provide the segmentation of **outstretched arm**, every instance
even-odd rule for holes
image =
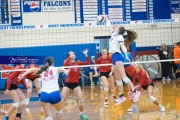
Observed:
[[[111,33],[113,30],[113,28],[110,21],[109,20],[107,15],[104,15],[104,16],[106,20],[106,24],[109,28]]]
[[[22,79],[27,75],[33,72],[35,74],[37,74],[40,69],[41,68],[31,68],[29,69],[25,72],[19,76],[18,81]]]

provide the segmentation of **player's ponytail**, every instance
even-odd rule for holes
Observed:
[[[42,72],[47,70],[49,66],[53,65],[54,61],[54,59],[50,56],[48,57],[46,57],[44,63],[45,61],[45,65],[43,65],[37,73],[37,74],[41,74]]]
[[[131,30],[125,30],[127,33],[127,38],[126,38],[130,43],[137,39],[137,33],[135,31]]]

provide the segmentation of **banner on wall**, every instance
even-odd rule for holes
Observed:
[[[176,14],[180,14],[180,0],[171,0],[171,13]]]
[[[35,0],[37,1],[23,1],[23,12],[41,12],[41,1],[39,0],[40,1]]]
[[[72,11],[73,9],[73,1],[71,0],[45,0],[47,1],[42,1],[42,11],[47,12],[53,12],[68,11]]]

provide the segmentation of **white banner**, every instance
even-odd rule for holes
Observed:
[[[73,0],[42,0],[42,11],[45,12],[55,12],[68,11],[72,11],[73,9]]]

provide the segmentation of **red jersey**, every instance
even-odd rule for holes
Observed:
[[[108,58],[103,58],[102,56],[100,57],[96,60],[95,64],[111,64],[112,62],[112,58],[109,56],[106,57]],[[107,72],[111,71],[111,66],[107,65],[109,66],[99,66],[100,73],[101,72]]]
[[[80,71],[80,67],[76,68],[70,68],[70,71],[65,80],[65,82],[72,83],[79,83],[79,77]],[[86,62],[80,62],[82,61],[73,62],[75,63],[70,62],[70,57],[68,58],[64,61],[64,66],[69,66],[84,65],[89,65],[90,64],[90,60],[87,56],[86,58]]]
[[[22,80],[18,81],[17,77],[21,74],[23,73],[20,71],[14,71],[16,72],[12,72],[8,77],[6,89],[10,90],[8,89],[10,89],[10,85],[13,84],[18,86],[18,85],[22,83],[26,88],[26,84],[25,84],[24,80]],[[21,65],[17,65],[14,69],[14,70],[18,69],[22,69]]]
[[[140,90],[142,86],[146,86],[150,84],[151,82],[152,84],[152,80],[149,78],[148,78],[146,73],[145,70],[141,69],[138,74],[137,72],[136,74],[136,71],[134,71],[132,77],[133,84],[135,87],[137,80],[139,83],[139,87],[137,88],[138,92]]]
[[[40,78],[40,75],[35,74],[32,72],[33,73],[29,73],[29,74],[25,76],[25,78],[30,79]],[[30,65],[29,64],[26,68],[26,69],[30,69]],[[36,65],[33,67],[38,68],[40,68]]]
[[[130,76],[132,76],[135,70],[133,66],[128,66],[126,67],[125,68],[125,72]]]

